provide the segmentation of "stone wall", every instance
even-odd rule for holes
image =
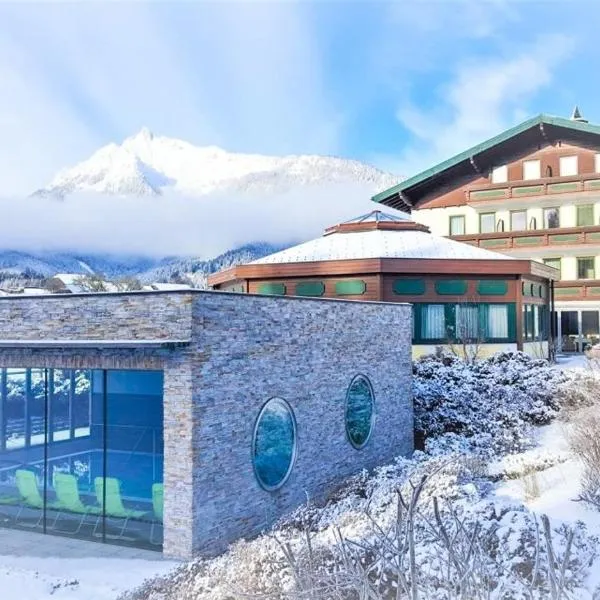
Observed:
[[[223,550],[228,543],[238,538],[256,535],[279,517],[309,499],[319,502],[348,475],[389,461],[395,456],[411,452],[413,447],[413,418],[411,388],[411,310],[409,305],[221,294],[203,296],[195,305],[194,336],[200,351],[193,360],[194,420],[194,552],[212,554]],[[284,398],[293,408],[297,424],[297,457],[291,476],[279,491],[271,492],[262,489],[255,478],[251,457],[253,432],[259,411],[266,401],[274,397]],[[356,374],[368,375],[375,393],[376,417],[372,435],[365,447],[358,451],[348,441],[345,428],[345,404],[348,387]]]
[[[189,340],[191,329],[191,313],[192,293],[183,294],[165,293],[125,293],[119,294],[54,295],[44,296],[0,296],[0,337],[4,340],[47,340],[76,339],[99,340]]]
[[[0,367],[127,368],[164,369],[164,554],[180,557],[216,553],[241,536],[252,537],[308,498],[319,502],[348,475],[381,464],[413,449],[413,420],[411,390],[411,311],[409,305],[203,292],[171,292],[49,297],[0,298],[0,342],[8,340],[190,340],[173,348],[0,348]],[[254,475],[251,450],[255,421],[263,404],[272,397],[283,397],[293,408],[297,423],[297,457],[291,476],[282,488],[272,493],[260,487]],[[344,421],[346,392],[353,377],[360,373],[370,378],[375,394],[376,417],[372,437],[362,450],[356,450],[347,440]]]

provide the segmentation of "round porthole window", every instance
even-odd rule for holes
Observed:
[[[282,486],[289,476],[293,467],[296,450],[296,424],[292,409],[286,401],[280,398],[271,398],[262,408],[257,419],[254,431],[252,455],[254,470],[258,481],[263,488],[270,491],[275,490]]]
[[[370,381],[364,375],[357,375],[352,381],[348,389],[346,399],[346,410],[345,414],[346,428],[347,435],[350,442],[355,448],[359,449],[365,446],[371,434],[375,409],[374,404],[374,394]]]

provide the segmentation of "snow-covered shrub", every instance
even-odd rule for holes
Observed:
[[[488,465],[487,474],[495,480],[502,480],[519,479],[527,475],[544,471],[558,464],[566,462],[569,458],[568,454],[564,452],[554,452],[544,449],[535,449],[523,453],[504,456],[495,463]]]
[[[522,352],[504,352],[474,363],[467,363],[452,354],[439,353],[419,359],[413,363],[413,387],[415,407],[415,426],[417,431],[425,440],[451,434],[459,436],[461,443],[491,453],[519,452],[528,446],[530,438],[530,425],[546,424],[556,417],[560,409],[558,390],[567,385],[569,378],[565,373],[554,368],[545,360],[532,358]]]
[[[580,499],[600,510],[600,410],[592,409],[583,412],[569,422],[568,439],[573,453],[583,465],[583,472],[581,478],[581,484]]]
[[[184,565],[168,576],[147,583],[140,589],[124,596],[122,600],[228,600],[236,598],[263,598],[287,600],[328,600],[360,598],[395,598],[407,600],[415,590],[419,597],[431,600],[477,600],[490,599],[538,600],[556,597],[549,593],[554,580],[560,580],[560,587],[575,597],[596,554],[597,540],[589,537],[582,526],[557,530],[539,522],[526,508],[497,501],[486,501],[484,483],[473,477],[462,456],[432,457],[418,452],[413,460],[400,459],[368,476],[360,475],[346,491],[341,488],[325,508],[303,507],[269,533],[250,542],[240,541],[222,556],[211,560],[197,560]]]
[[[563,417],[567,417],[572,413],[577,413],[580,409],[592,406],[598,402],[600,398],[600,369],[592,368],[585,370],[572,370],[565,373],[566,381],[556,389],[556,398],[561,408],[564,412]]]

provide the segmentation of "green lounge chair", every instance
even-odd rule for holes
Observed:
[[[15,519],[15,523],[19,523],[19,519],[24,509],[29,508],[40,510],[39,518],[34,525],[22,523],[23,526],[32,527],[38,527],[42,521],[44,513],[43,512],[44,502],[38,488],[36,477],[34,472],[26,469],[17,469],[15,473],[17,488],[20,495],[20,507]]]
[[[123,519],[123,524],[120,532],[117,537],[122,538],[128,523],[129,519],[138,519],[143,517],[147,511],[129,509],[124,506],[121,495],[120,486],[120,480],[110,477],[96,477],[94,481],[97,500],[104,512],[106,518]],[[101,519],[98,519],[96,529]]]
[[[85,505],[81,500],[78,487],[77,478],[73,475],[69,473],[57,472],[54,476],[54,487],[57,500],[52,504],[53,508],[57,510],[57,514],[51,529],[55,529],[59,519],[64,513],[72,513],[81,517],[75,530],[68,532],[74,535],[80,531],[85,521],[86,517],[101,515],[101,510],[98,506]]]
[[[157,545],[161,543],[160,541],[156,541],[154,536],[157,523],[163,524],[164,495],[164,487],[162,483],[156,483],[152,485],[152,492],[153,514],[154,518],[152,522],[150,536],[150,543]]]

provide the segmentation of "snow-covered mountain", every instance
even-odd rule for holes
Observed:
[[[394,186],[400,178],[358,161],[327,156],[303,155],[281,157],[247,154],[231,153],[214,146],[198,147],[181,140],[155,135],[144,127],[139,133],[124,140],[120,145],[112,143],[101,148],[85,161],[62,171],[45,187],[37,191],[35,195],[47,195],[62,198],[76,192],[91,192],[122,195],[161,195],[164,191],[171,190],[195,196],[222,191],[278,192],[314,184],[351,182],[371,184],[375,192]]]
[[[230,250],[215,258],[207,260],[177,257],[169,257],[158,259],[131,256],[57,253],[31,253],[11,251],[0,251],[0,287],[18,287],[33,281],[39,284],[57,273],[89,274],[96,273],[112,280],[128,276],[137,278],[143,283],[167,282],[184,279],[193,283],[195,287],[204,288],[207,275],[234,265],[252,261],[283,249],[284,246],[271,244],[266,242],[258,242],[249,244]]]

